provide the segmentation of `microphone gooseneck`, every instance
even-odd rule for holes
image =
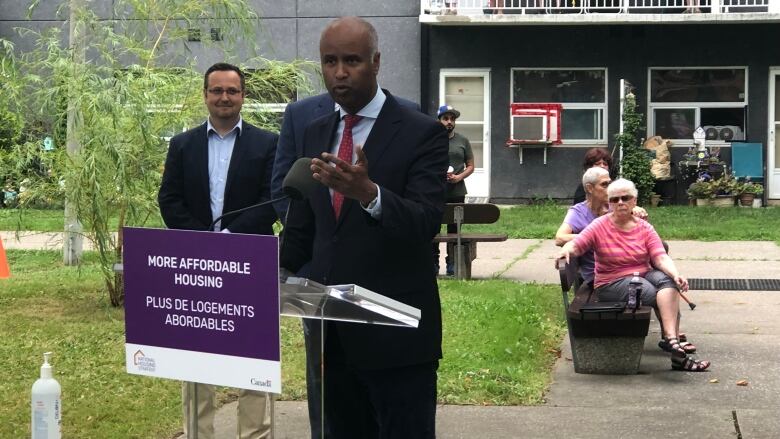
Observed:
[[[226,212],[215,219],[210,225],[208,230],[213,230],[216,223],[226,217],[277,202],[286,199],[301,200],[306,199],[316,186],[321,184],[313,178],[310,168],[311,164],[311,158],[300,158],[294,162],[284,179],[282,184],[283,196],[268,200],[242,208]]]

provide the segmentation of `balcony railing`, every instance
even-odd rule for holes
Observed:
[[[619,14],[736,14],[743,13],[766,14],[780,14],[780,0],[421,0],[421,16],[451,15],[470,16],[550,14],[592,14],[596,13]]]

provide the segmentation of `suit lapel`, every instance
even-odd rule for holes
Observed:
[[[223,206],[227,206],[228,196],[233,181],[235,180],[238,169],[243,161],[248,147],[247,143],[249,140],[251,127],[245,121],[242,125],[242,131],[236,138],[233,148],[226,181]],[[258,170],[259,173],[262,170]]]
[[[199,174],[200,188],[203,194],[203,199],[210,200],[209,172],[208,171],[208,148],[207,125],[205,122],[195,133],[194,145],[196,161]],[[211,211],[207,203],[207,209],[209,213],[211,217]]]
[[[392,141],[400,128],[401,124],[401,119],[400,108],[394,98],[385,89],[386,100],[365,143],[364,148],[369,165],[369,174],[371,169],[371,163],[377,163]]]
[[[322,152],[329,152],[335,136],[339,120],[339,113],[335,111],[326,116],[317,119],[310,125],[311,140],[307,139],[306,144],[305,156],[313,158],[321,158]],[[334,227],[336,222],[329,189],[323,185],[318,185],[317,189],[314,196],[312,196],[312,204],[316,203],[324,211],[329,212],[328,216]],[[343,211],[344,205],[341,206]]]
[[[371,178],[372,170],[371,163],[378,163],[382,155],[387,149],[400,127],[401,118],[396,101],[392,97],[385,89],[384,91],[387,97],[385,103],[380,111],[363,148],[368,162],[369,174]],[[350,210],[359,201],[345,198],[342,208],[342,213],[340,218],[344,218]]]

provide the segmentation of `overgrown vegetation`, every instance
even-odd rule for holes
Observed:
[[[52,351],[56,378],[63,387],[63,437],[78,439],[107,438],[169,438],[180,429],[181,406],[180,386],[177,381],[135,376],[125,373],[123,309],[112,307],[103,293],[98,254],[86,251],[80,267],[65,267],[56,251],[9,251],[8,255],[14,277],[0,281],[0,366],[4,373],[0,388],[0,438],[29,438],[29,388],[38,376],[42,352]],[[550,367],[557,356],[564,325],[561,316],[559,291],[557,286],[527,285],[498,280],[462,282],[446,280],[440,282],[444,330],[443,347],[445,357],[439,369],[439,400],[445,403],[468,404],[535,404],[541,402],[542,393],[550,381]],[[284,392],[282,399],[305,399],[304,347],[299,319],[283,318],[281,330]],[[220,400],[229,400],[236,391],[223,389]]]
[[[64,200],[84,227],[85,235],[98,251],[102,275],[112,306],[123,304],[122,280],[112,272],[112,265],[121,259],[122,243],[121,227],[125,225],[143,225],[158,212],[156,200],[168,137],[206,119],[202,99],[202,74],[186,43],[189,30],[208,26],[221,30],[221,42],[203,38],[200,44],[234,62],[239,40],[243,53],[255,53],[257,17],[245,0],[181,0],[167,1],[115,0],[115,19],[100,19],[90,8],[90,2],[70,1],[71,34],[65,37],[56,26],[41,33],[22,29],[22,36],[35,42],[35,50],[13,56],[8,45],[3,46],[0,118],[12,116],[25,122],[0,140],[11,145],[0,151],[5,183],[17,187],[19,207],[52,206],[61,208]],[[266,128],[278,129],[278,118],[263,110],[262,103],[289,101],[299,89],[307,90],[307,63],[282,63],[259,58],[242,59],[241,65],[258,70],[248,79],[245,119]],[[42,148],[44,136],[52,138],[54,149]],[[71,41],[68,48],[61,41]]]
[[[625,99],[623,117],[623,132],[615,136],[615,147],[618,149],[622,148],[621,177],[631,180],[635,185],[638,191],[638,203],[643,206],[648,204],[655,184],[655,180],[651,172],[651,158],[642,145],[641,132],[643,128],[643,115],[636,111],[636,98],[632,93],[628,93]]]

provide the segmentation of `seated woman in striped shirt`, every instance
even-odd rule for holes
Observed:
[[[593,250],[595,256],[594,287],[600,301],[627,301],[628,287],[634,272],[640,273],[642,280],[641,300],[643,304],[655,307],[660,315],[664,333],[671,348],[673,370],[704,371],[710,366],[710,361],[696,360],[687,355],[680,343],[677,334],[679,302],[679,291],[688,291],[688,280],[680,275],[674,263],[665,251],[661,240],[651,224],[632,215],[632,209],[636,206],[637,189],[631,181],[624,179],[617,179],[608,186],[607,191],[611,212],[596,219],[573,239],[565,244],[558,255],[558,259],[564,259],[568,262],[571,256],[578,256],[589,250]]]

